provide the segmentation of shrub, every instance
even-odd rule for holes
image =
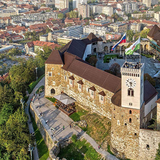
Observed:
[[[74,144],[77,140],[77,137],[74,133],[71,138],[71,139]]]

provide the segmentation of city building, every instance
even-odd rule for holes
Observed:
[[[0,27],[4,28],[5,27],[9,25],[11,25],[11,17],[0,17]]]
[[[131,23],[129,26],[130,30],[133,30],[136,34],[136,32],[140,32],[141,30],[141,24],[139,23]]]
[[[154,87],[148,81],[144,81],[144,63],[134,62],[125,62],[121,68],[121,78],[115,76],[109,73],[92,66],[88,64],[84,61],[88,54],[93,53],[91,48],[96,45],[97,50],[102,44],[95,35],[91,34],[84,40],[73,40],[59,50],[54,50],[46,61],[45,64],[45,97],[53,97],[62,93],[71,97],[81,106],[89,108],[94,112],[109,118],[111,122],[111,129],[110,148],[113,153],[120,158],[127,159],[127,158],[136,160],[143,159],[152,159],[156,154],[156,148],[157,150],[160,139],[159,131],[149,130],[145,129],[148,123],[155,114],[159,115],[160,106],[156,104],[157,100],[157,93]],[[158,121],[157,127],[160,125],[159,118]]]
[[[53,50],[57,47],[57,48],[61,46],[60,45],[53,43],[49,42],[39,41],[38,40],[36,41],[28,42],[25,46],[26,54],[29,54],[31,52],[37,52],[35,51],[43,49],[44,46],[48,46],[49,47]]]
[[[90,17],[90,8],[88,4],[80,4],[79,2],[78,7],[78,13],[80,17],[80,14],[83,18]]]
[[[106,32],[109,32],[106,26],[105,28],[104,26],[102,27],[91,25],[86,25],[88,26],[84,26],[83,29],[83,34],[87,34],[94,33],[96,36],[100,36],[104,38],[106,36]]]
[[[160,12],[156,12],[158,13],[154,13],[154,18],[155,18],[157,22],[160,22]]]
[[[131,14],[131,17],[139,19],[142,18],[146,17],[149,18],[154,16],[154,11],[146,11],[143,13],[135,13]]]
[[[117,22],[115,23],[113,23],[108,26],[110,28],[115,32],[122,33],[122,32],[126,32],[128,28],[128,24],[127,23]]]
[[[60,9],[69,8],[69,0],[55,0],[55,7]]]
[[[121,34],[119,33],[106,33],[106,40],[119,40],[121,38]]]
[[[111,22],[107,20],[101,20],[99,21],[92,21],[91,20],[90,25],[95,26],[99,27],[97,26],[101,27],[104,26],[108,26]]]

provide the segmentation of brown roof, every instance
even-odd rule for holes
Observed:
[[[97,93],[103,96],[107,96],[106,95],[103,90],[102,92],[101,90],[101,92]]]
[[[33,42],[28,42],[27,44],[29,48],[34,46]]]
[[[160,28],[156,25],[154,25],[154,26],[150,31],[148,34],[148,36],[153,38],[155,35],[156,34],[160,31]]]
[[[76,82],[82,85],[84,84],[82,80],[78,80],[80,81]]]
[[[121,106],[121,90],[117,91],[112,97],[111,100],[113,104],[117,106]]]
[[[147,79],[144,84],[144,99],[146,105],[152,98],[153,98],[158,94],[156,90]]]
[[[88,89],[91,89],[89,90],[96,91],[96,88],[93,86]]]
[[[76,79],[72,76],[70,76],[69,79],[74,80]]]
[[[114,93],[118,90],[120,89],[121,84],[121,80],[120,78],[115,76],[111,74],[101,70],[86,63],[82,60],[76,56],[66,52],[64,54],[64,64],[65,64],[62,68],[85,79],[105,89],[110,91],[110,92]]]
[[[61,58],[60,54],[58,50],[53,50],[49,57],[48,58],[45,63],[48,64],[63,64],[63,62]]]
[[[156,102],[156,103],[160,103],[160,97]]]

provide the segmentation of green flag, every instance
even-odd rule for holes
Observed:
[[[132,55],[134,52],[135,51],[139,49],[140,49],[140,36],[139,39],[133,44],[128,48],[125,50],[125,54],[128,55]]]

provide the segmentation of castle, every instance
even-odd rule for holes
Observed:
[[[135,62],[137,63],[125,62],[121,68],[121,78],[115,76],[90,65],[84,61],[88,55],[92,53],[95,47],[99,50],[101,50],[102,39],[96,37],[92,32],[86,39],[80,40],[74,40],[74,39],[59,50],[54,50],[46,61],[45,64],[45,97],[52,97],[61,94],[62,92],[75,99],[77,103],[78,103],[84,107],[89,107],[92,111],[111,119],[111,151],[117,156],[125,159],[126,158],[137,160],[141,159],[148,160],[155,159],[156,151],[160,142],[160,132],[151,130],[145,129],[147,124],[152,117],[157,114],[157,129],[160,130],[160,100],[157,101],[157,93],[155,89],[148,81],[144,81],[144,63]]]

